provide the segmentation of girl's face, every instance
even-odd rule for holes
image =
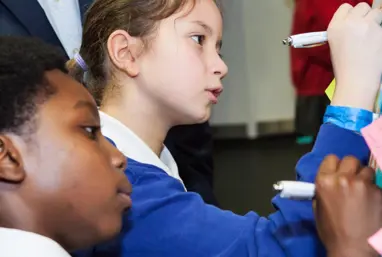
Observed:
[[[222,30],[222,16],[213,0],[197,0],[196,4],[192,10],[186,7],[181,11],[160,22],[156,37],[151,43],[148,50],[138,58],[140,74],[135,78],[140,88],[155,104],[160,113],[174,125],[200,123],[209,119],[212,105],[218,103],[218,98],[222,90],[222,79],[227,73],[228,69],[219,54],[221,46]]]

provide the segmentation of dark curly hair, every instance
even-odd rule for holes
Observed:
[[[65,66],[65,56],[57,49],[35,38],[29,38],[5,36],[0,36],[0,133],[11,132],[20,135],[33,132],[34,128],[33,121],[36,115],[37,107],[45,101],[56,92],[55,88],[49,84],[45,77],[45,72],[57,69],[67,73]]]

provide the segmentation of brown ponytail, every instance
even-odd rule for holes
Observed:
[[[84,72],[80,65],[77,63],[75,59],[70,59],[66,64],[66,68],[68,69],[69,75],[73,77],[74,79],[83,84],[85,84],[84,77]]]

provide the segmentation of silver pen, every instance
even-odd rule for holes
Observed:
[[[294,181],[280,181],[273,185],[274,189],[280,192],[280,196],[283,198],[286,198],[298,200],[310,200],[314,198],[315,194],[315,184],[306,182]]]
[[[314,32],[299,34],[294,35],[290,36],[282,41],[284,45],[291,46],[295,48],[307,48],[319,46],[326,44],[328,39],[326,30],[321,32]]]

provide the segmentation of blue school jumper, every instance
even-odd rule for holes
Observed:
[[[79,253],[74,256],[87,257],[213,257],[302,257],[325,256],[325,251],[316,233],[311,201],[295,201],[281,198],[278,194],[271,202],[277,210],[268,217],[261,217],[254,212],[250,212],[244,216],[237,215],[229,211],[224,211],[212,206],[205,204],[199,195],[185,191],[180,181],[170,176],[160,169],[152,165],[144,164],[129,159],[128,166],[125,172],[133,185],[133,206],[130,212],[124,216],[124,226],[120,235],[114,240]],[[353,155],[367,165],[369,151],[362,137],[352,132],[330,124],[324,124],[321,128],[315,145],[311,152],[302,157],[297,165],[297,179],[301,181],[314,182],[320,163],[327,154],[336,154],[340,159],[347,155]]]

